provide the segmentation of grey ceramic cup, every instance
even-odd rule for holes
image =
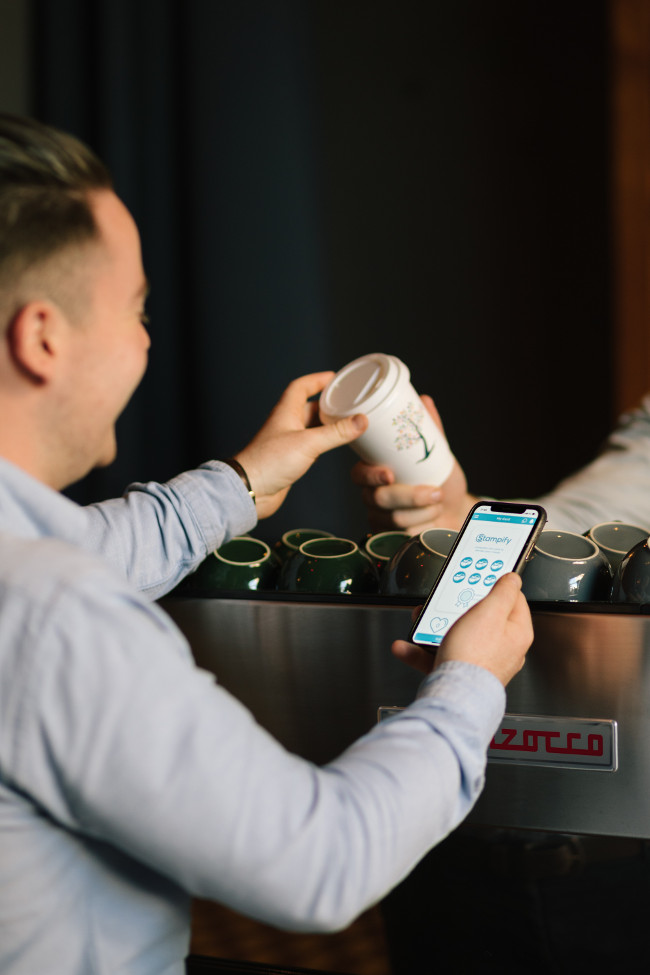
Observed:
[[[613,571],[627,554],[640,542],[647,540],[649,532],[641,527],[620,522],[613,521],[600,523],[592,527],[585,533],[586,537],[591,538],[607,558]]]
[[[371,559],[353,540],[335,537],[306,540],[294,555],[283,564],[279,582],[280,589],[298,593],[324,593],[337,594],[374,593],[378,592],[378,573]]]
[[[442,529],[428,529],[405,542],[391,559],[380,581],[380,591],[387,595],[400,595],[426,597],[434,584],[457,537],[457,531]]]
[[[650,604],[650,553],[649,540],[645,539],[637,543],[625,557],[620,562],[615,572],[612,593],[612,601],[640,604]]]
[[[612,573],[608,560],[591,539],[573,532],[546,530],[541,533],[522,574],[522,590],[527,599],[533,601],[543,601],[550,600],[575,602],[608,601],[611,595]]]

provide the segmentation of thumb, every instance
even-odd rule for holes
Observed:
[[[507,618],[511,617],[519,605],[522,583],[521,577],[517,574],[510,572],[499,578],[492,588],[487,598],[481,601],[476,608],[488,619],[491,612],[502,614]]]
[[[332,423],[327,423],[312,429],[317,449],[319,454],[351,442],[358,438],[368,427],[368,418],[362,413],[349,417],[342,418]]]
[[[499,578],[493,586],[489,594],[490,598],[489,602],[482,600],[486,607],[500,605],[505,612],[514,606],[522,585],[522,581],[520,576],[512,571]]]

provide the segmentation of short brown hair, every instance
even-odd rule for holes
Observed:
[[[106,167],[88,147],[74,137],[36,120],[0,113],[0,332],[25,297],[21,284],[35,276],[29,272],[43,270],[57,257],[99,237],[89,198],[90,191],[112,188],[112,180]],[[57,276],[49,274],[50,282]]]

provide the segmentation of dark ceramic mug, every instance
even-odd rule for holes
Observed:
[[[373,534],[366,538],[364,545],[365,550],[373,561],[380,576],[381,576],[392,558],[401,546],[412,538],[407,531],[390,530]]]
[[[612,573],[608,560],[593,540],[577,533],[551,530],[547,529],[541,533],[522,574],[522,591],[529,601],[562,601],[575,602],[608,601],[611,595],[612,583]]]
[[[337,593],[341,594],[374,593],[378,592],[378,573],[370,557],[352,540],[336,537],[311,539],[301,544],[299,550],[283,565],[279,582],[279,589],[301,593]]]
[[[189,594],[208,595],[227,590],[272,590],[276,588],[280,569],[280,561],[264,541],[248,536],[235,536],[206,558],[196,571],[186,579],[184,590]]]
[[[453,530],[435,528],[426,530],[406,541],[398,550],[390,561],[382,577],[380,590],[387,595],[401,595],[423,597],[427,596],[436,580],[459,533]]]
[[[612,601],[639,604],[650,604],[650,553],[649,540],[645,539],[637,543],[625,557],[620,562],[615,572],[612,593]]]
[[[297,552],[301,544],[306,541],[316,538],[333,537],[333,533],[324,530],[313,528],[298,528],[285,531],[281,537],[273,546],[273,551],[280,559],[283,562]]]
[[[640,542],[647,540],[649,533],[646,529],[633,525],[615,521],[601,523],[590,528],[584,535],[596,543],[608,560],[613,571],[615,571],[622,559]]]

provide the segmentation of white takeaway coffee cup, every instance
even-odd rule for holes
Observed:
[[[392,469],[398,483],[441,485],[451,473],[454,458],[444,435],[434,422],[411,383],[409,368],[393,354],[372,353],[354,360],[339,370],[321,394],[319,407],[321,422],[328,423],[359,413],[366,414],[370,423],[367,429],[351,446],[367,463],[385,465]]]

